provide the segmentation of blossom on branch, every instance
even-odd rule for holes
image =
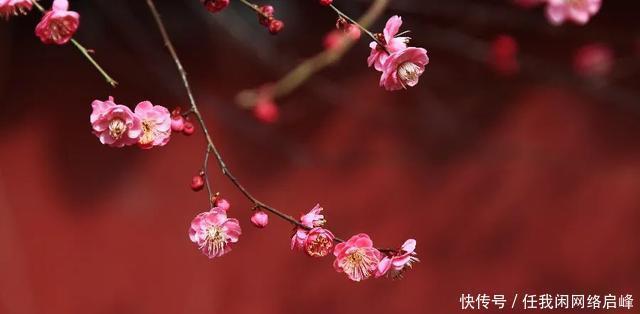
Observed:
[[[362,233],[351,237],[347,242],[336,244],[333,254],[336,258],[333,265],[334,269],[338,272],[343,272],[352,280],[358,282],[368,278],[376,272],[381,258],[381,253],[373,246],[373,242],[367,234]]]
[[[426,49],[411,47],[391,54],[386,60],[383,66],[383,72],[380,79],[380,86],[389,91],[392,91],[404,89],[417,85],[419,78],[425,70],[425,67],[429,62]]]
[[[377,40],[383,44],[381,45],[375,41],[370,42],[370,46],[371,50],[370,55],[367,60],[369,67],[373,66],[377,71],[384,71],[384,64],[390,53],[391,54],[406,49],[410,38],[408,37],[396,37],[402,24],[402,18],[396,15],[388,19],[382,34],[376,34]]]
[[[67,10],[69,5],[67,0],[54,0],[51,10],[45,12],[41,20],[36,27],[35,33],[44,44],[56,44],[61,45],[65,44],[70,40],[77,30],[79,26],[79,13]]]
[[[386,275],[393,278],[400,278],[402,274],[407,268],[411,268],[414,262],[419,262],[419,260],[416,256],[415,250],[416,244],[416,240],[412,239],[409,239],[405,241],[400,250],[391,256],[385,256],[378,265],[375,276],[378,277]]]
[[[319,227],[317,227],[310,230],[306,235],[303,246],[305,251],[309,256],[314,257],[323,257],[328,255],[333,247],[333,242],[335,238],[332,232],[326,229]]]
[[[210,211],[201,213],[196,216],[191,223],[189,231],[189,236],[192,242],[197,244],[202,253],[211,258],[219,257],[231,251],[231,243],[237,243],[241,234],[241,229],[238,220],[233,218],[228,218],[226,212],[214,206]]]
[[[113,97],[109,97],[109,99],[105,101],[94,100],[92,103],[93,110],[90,116],[90,121],[92,125],[93,133],[99,138],[101,143],[114,147],[121,147],[136,144],[142,132],[142,125],[141,121],[127,106],[115,104]]]
[[[154,106],[150,101],[143,101],[138,104],[134,110],[135,114],[139,117],[142,123],[142,135],[141,135],[138,143],[141,148],[148,149],[157,146],[163,146],[167,144],[170,138],[171,132],[171,118],[168,109],[162,106]]]

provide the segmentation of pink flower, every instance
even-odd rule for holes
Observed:
[[[560,25],[566,20],[570,20],[580,25],[584,25],[589,21],[590,17],[596,14],[599,10],[601,6],[601,0],[547,0],[546,15],[550,23],[554,25]]]
[[[420,261],[416,256],[415,250],[416,242],[414,239],[410,239],[405,241],[401,248],[397,253],[397,254],[390,257],[386,256],[382,259],[378,265],[375,276],[378,277],[385,275],[385,274],[393,278],[399,278],[406,269],[412,267],[412,263]]]
[[[137,143],[142,131],[142,125],[140,119],[126,106],[115,104],[113,97],[109,97],[109,99],[105,101],[94,100],[92,103],[93,110],[90,116],[90,121],[92,125],[93,133],[99,138],[101,143],[114,147],[122,147],[126,145],[131,145]]]
[[[304,247],[305,251],[309,256],[316,257],[323,257],[329,254],[333,246],[333,242],[335,237],[331,231],[318,227],[317,227],[310,230],[306,235],[304,242]]]
[[[324,36],[323,45],[326,50],[333,50],[341,48],[343,45],[349,41],[353,41],[358,40],[361,36],[361,30],[356,26],[352,24],[349,24],[345,26],[344,30],[333,30]]]
[[[160,106],[154,106],[150,101],[143,101],[137,105],[134,111],[142,123],[142,135],[141,135],[138,143],[141,148],[148,149],[157,146],[163,146],[167,144],[170,138],[171,132],[171,119],[170,114],[167,108]]]
[[[15,15],[21,14],[26,15],[32,8],[32,2],[29,0],[0,0],[0,16],[8,20],[10,16]]]
[[[291,250],[296,250],[300,251],[304,250],[305,246],[305,242],[307,238],[308,234],[307,230],[306,230],[302,228],[296,228],[291,240]]]
[[[230,203],[225,199],[219,196],[216,196],[214,202],[215,207],[219,208],[218,209],[223,211],[226,212],[228,211],[230,207]]]
[[[346,242],[337,244],[334,249],[333,253],[336,257],[333,265],[335,270],[339,272],[343,272],[352,280],[358,282],[368,278],[377,271],[377,267],[381,257],[381,253],[373,247],[373,243],[367,234],[359,234],[352,237]]]
[[[231,251],[231,243],[237,243],[242,232],[239,223],[236,219],[228,218],[225,212],[215,207],[209,211],[201,213],[196,216],[191,223],[189,234],[191,241],[197,244],[202,253],[211,258],[219,257]]]
[[[375,41],[370,43],[371,52],[368,58],[368,63],[369,67],[373,66],[377,71],[384,71],[384,64],[390,54],[406,49],[410,38],[408,37],[396,37],[402,24],[402,18],[396,15],[391,17],[387,22],[382,34],[379,34],[375,37],[385,46],[381,46]]]
[[[276,104],[273,100],[269,99],[262,99],[257,101],[253,109],[253,113],[256,118],[260,121],[267,124],[271,124],[276,122],[279,118],[279,110]]]
[[[318,204],[313,208],[306,214],[301,216],[300,221],[302,224],[310,228],[312,228],[322,226],[326,223],[326,220],[324,219],[324,215],[319,214],[322,212],[323,208]]]
[[[54,44],[63,45],[69,41],[77,30],[79,25],[79,13],[67,10],[69,5],[67,0],[54,0],[51,10],[46,12],[37,26],[35,32],[42,42],[46,44]]]
[[[255,211],[250,220],[256,227],[260,228],[264,228],[268,223],[268,216],[265,212],[261,210],[256,210],[258,211]]]
[[[614,63],[614,53],[610,47],[601,43],[591,43],[593,44],[588,44],[580,48],[576,53],[573,61],[574,69],[578,75],[590,78],[603,78],[610,74],[613,69]]]
[[[396,52],[387,58],[383,66],[383,72],[380,79],[380,86],[389,91],[404,89],[415,86],[418,82],[420,77],[424,71],[426,66],[429,62],[426,49],[411,47],[400,51]]]

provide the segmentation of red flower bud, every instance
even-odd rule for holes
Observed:
[[[193,176],[191,184],[191,189],[194,191],[200,191],[204,187],[205,181],[203,175],[199,175],[201,174]]]
[[[284,27],[284,23],[280,20],[275,19],[271,20],[269,25],[268,28],[269,32],[274,35],[280,32]]]

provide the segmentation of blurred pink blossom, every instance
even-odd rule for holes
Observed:
[[[601,0],[546,0],[547,2],[546,13],[547,17],[551,24],[555,25],[559,25],[568,20],[572,21],[580,25],[586,24],[592,16],[596,14],[600,10],[601,4]]]
[[[54,0],[51,10],[46,12],[36,27],[35,33],[44,44],[54,44],[63,45],[69,41],[78,29],[80,15],[76,12],[67,10],[69,5],[67,0]]]
[[[237,243],[242,232],[239,223],[236,219],[227,217],[226,213],[215,206],[210,211],[201,213],[196,216],[191,223],[189,234],[191,241],[197,244],[202,253],[211,258],[219,257],[231,251],[231,243]]]
[[[113,97],[109,97],[109,99],[105,101],[94,100],[92,103],[93,110],[90,116],[90,121],[92,125],[93,133],[99,138],[101,143],[114,147],[121,147],[137,143],[139,138],[142,133],[142,125],[140,119],[127,107],[123,105],[118,105],[114,103]]]
[[[335,270],[339,272],[343,272],[352,280],[358,282],[368,278],[377,271],[377,268],[381,258],[381,254],[377,249],[373,247],[373,243],[368,235],[362,233],[351,237],[347,242],[337,244],[334,249],[333,253],[336,257],[333,265]]]
[[[614,64],[614,54],[612,49],[607,45],[600,43],[591,43],[593,44],[588,44],[578,49],[574,57],[573,64],[575,72],[579,75],[586,77],[600,77],[600,78],[608,76],[612,71]]]

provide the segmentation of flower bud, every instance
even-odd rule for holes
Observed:
[[[284,29],[284,23],[280,20],[274,19],[272,20],[271,20],[269,24],[268,29],[270,33],[275,35],[282,31],[283,27]]]
[[[219,12],[224,9],[229,5],[230,0],[201,0],[203,4],[208,11],[212,13],[216,13]]]
[[[171,127],[172,131],[177,132],[182,132],[184,129],[184,118],[180,115],[176,115],[178,116],[172,116],[171,119]]]
[[[188,136],[192,135],[195,131],[195,126],[189,121],[185,121],[183,124],[183,128],[182,132],[186,135]]]
[[[274,102],[267,100],[259,101],[254,108],[253,111],[254,116],[260,121],[264,123],[269,123],[267,124],[273,123],[277,121],[279,116],[279,111],[277,107]]]
[[[199,191],[203,189],[205,182],[203,175],[199,175],[201,174],[193,176],[191,183],[191,189],[194,191]]]
[[[256,210],[258,211],[255,211],[251,218],[251,222],[257,227],[260,228],[264,228],[268,223],[268,216],[265,212],[261,210]]]

